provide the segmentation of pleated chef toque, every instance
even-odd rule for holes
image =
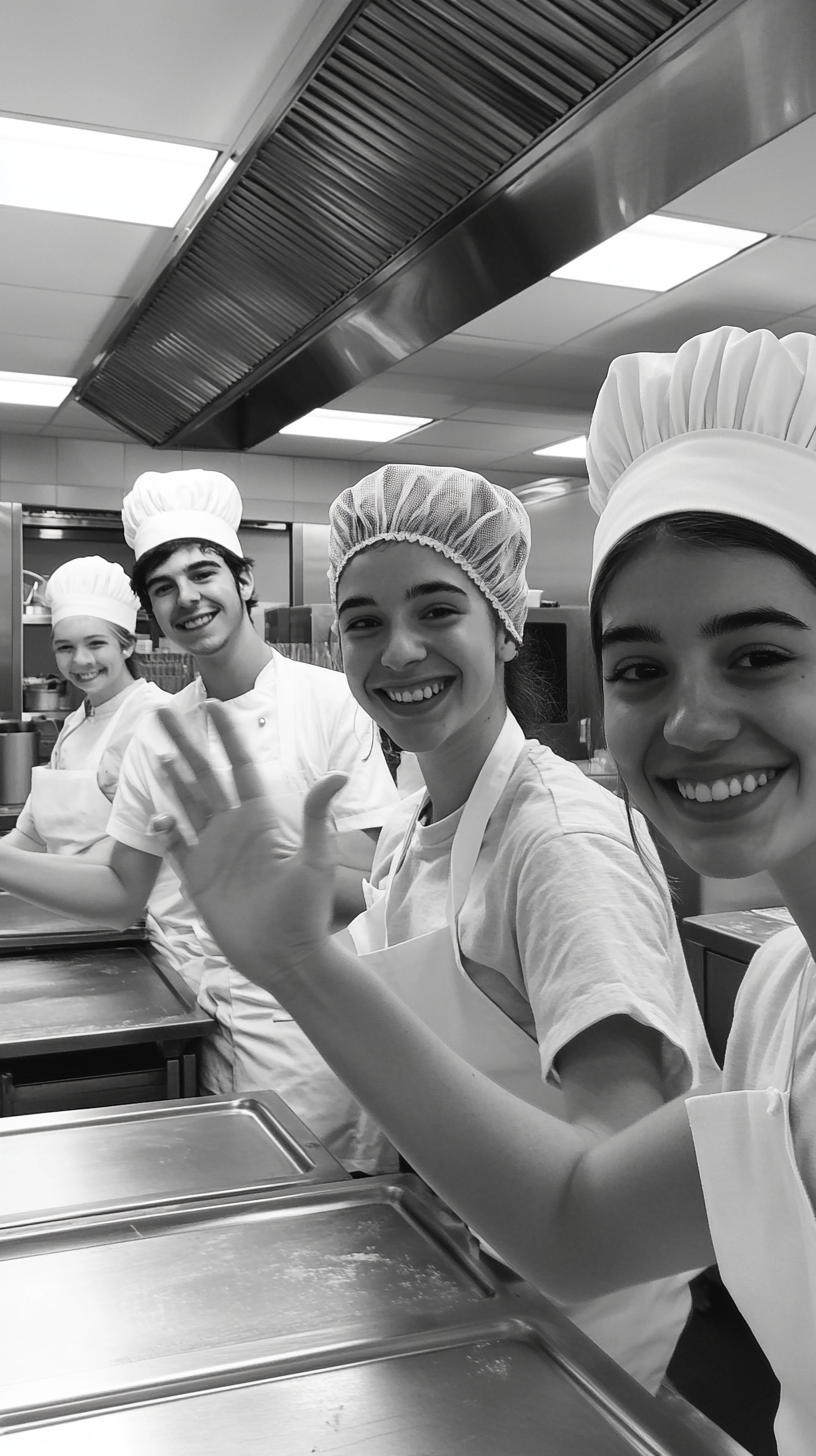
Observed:
[[[240,558],[244,554],[237,534],[242,512],[242,501],[238,489],[230,478],[219,472],[197,469],[163,473],[147,472],[139,476],[123,503],[122,516],[126,541],[133,549],[137,560],[156,547],[175,540],[201,540],[222,546]]]
[[[333,602],[342,570],[354,554],[378,542],[411,542],[431,547],[459,565],[486,596],[515,640],[521,643],[527,611],[526,565],[530,548],[530,520],[522,504],[512,493],[474,473],[447,467],[405,465],[386,465],[342,493],[330,506],[329,577]]]
[[[590,502],[600,517],[594,540],[592,581],[613,547],[639,525],[677,511],[707,511],[743,517],[777,532],[816,553],[816,337],[801,332],[779,339],[769,331],[724,327],[688,340],[676,354],[636,353],[614,360],[600,392],[590,428],[587,456]]]
[[[127,574],[119,564],[110,562],[98,556],[89,556],[74,559],[61,565],[47,581],[44,596],[51,613],[52,626],[69,617],[86,616],[106,620],[134,634],[139,603],[131,588]]]

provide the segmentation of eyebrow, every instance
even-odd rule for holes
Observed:
[[[160,570],[146,578],[145,587],[148,592],[157,585],[164,582],[174,584],[176,578],[170,574]],[[186,575],[203,567],[211,565],[215,558],[209,556],[188,564],[183,569],[182,574]]]
[[[701,626],[700,635],[707,639],[713,639],[734,632],[761,626],[781,626],[809,632],[809,626],[791,614],[772,607],[760,607],[751,610],[714,616]],[[656,629],[642,624],[633,624],[609,629],[601,635],[601,649],[624,643],[647,643],[662,644],[663,638]]]
[[[422,597],[439,593],[452,593],[467,597],[467,592],[462,588],[445,580],[436,580],[418,584],[409,588],[405,594],[405,599],[411,601]],[[367,596],[348,597],[343,603],[338,606],[338,614],[347,609],[376,606],[374,598]]]

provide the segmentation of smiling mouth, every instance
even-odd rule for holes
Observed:
[[[83,682],[92,680],[101,674],[105,670],[101,669],[82,672],[76,672],[72,675],[79,681]]]
[[[209,624],[216,615],[216,611],[201,613],[177,623],[176,624],[176,630],[183,631],[193,631]]]
[[[722,802],[753,795],[774,781],[783,770],[771,768],[763,769],[758,768],[751,771],[721,777],[711,781],[699,781],[688,779],[677,779],[669,780],[681,797],[687,802],[705,803]]]
[[[452,677],[432,680],[430,682],[412,687],[407,686],[399,689],[385,688],[377,689],[378,694],[392,704],[409,705],[425,703],[443,694],[453,681]]]

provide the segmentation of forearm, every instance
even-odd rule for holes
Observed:
[[[4,842],[0,847],[0,887],[46,909],[75,918],[88,920],[99,925],[123,928],[132,923],[140,907],[134,908],[128,892],[110,865],[94,863],[74,855],[33,855],[24,849],[9,846]]]
[[[570,1302],[709,1261],[701,1196],[691,1191],[688,1165],[673,1172],[672,1157],[685,1114],[682,1104],[658,1112],[647,1123],[661,1125],[602,1159],[599,1152],[621,1142],[620,1136],[600,1145],[589,1131],[558,1121],[505,1092],[452,1053],[357,959],[334,944],[298,967],[297,975],[276,983],[275,992],[348,1087],[373,1114],[410,1164],[515,1270],[555,1297]],[[675,1231],[671,1204],[690,1213],[687,1225]],[[669,1208],[662,1203],[661,1188],[669,1189]],[[657,1157],[657,1187],[649,1172]]]

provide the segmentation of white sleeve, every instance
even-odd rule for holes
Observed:
[[[626,1015],[659,1031],[664,1039],[663,1061],[667,1095],[676,1095],[688,1088],[710,1058],[662,871],[655,858],[656,885],[633,847],[612,835],[592,832],[574,832],[543,840],[524,855],[517,887],[516,922],[520,957],[539,1042],[543,1076],[557,1082],[552,1065],[559,1051],[583,1030],[613,1015]]]

